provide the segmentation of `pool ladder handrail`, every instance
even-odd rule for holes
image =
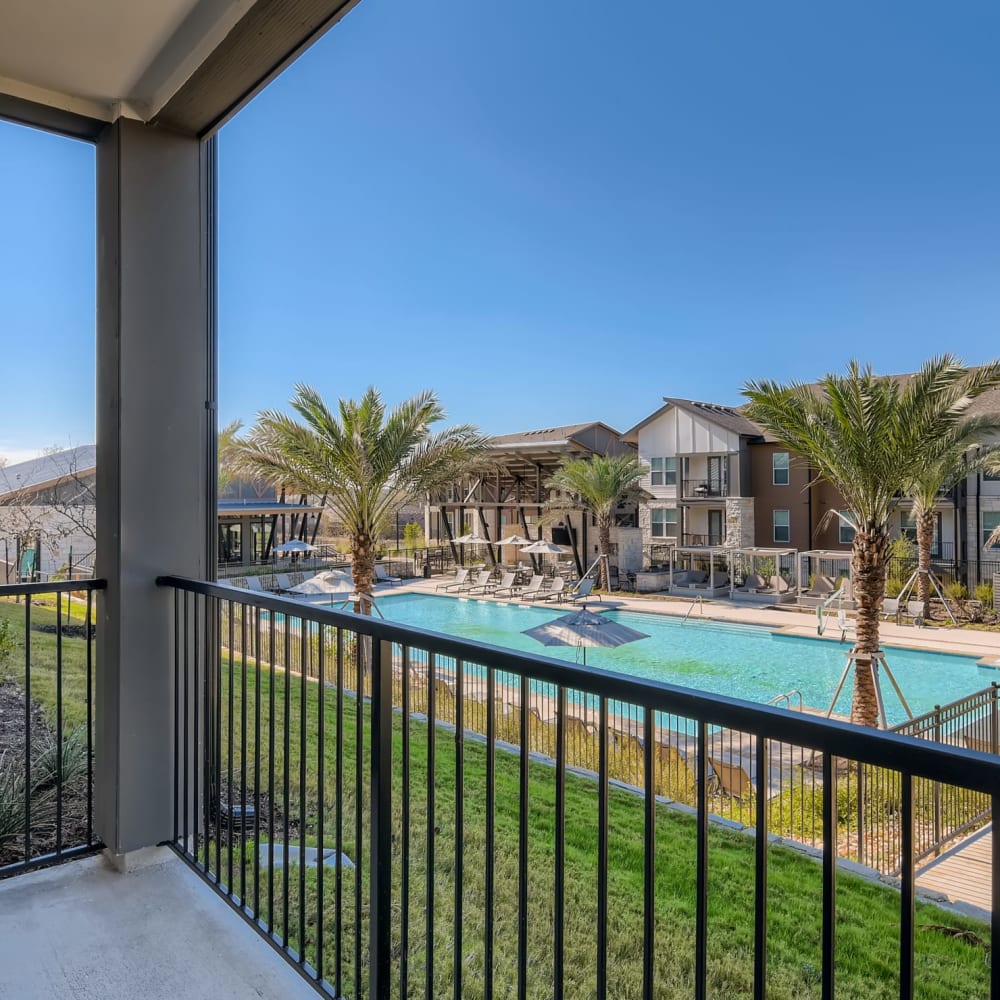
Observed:
[[[804,703],[801,691],[797,689],[793,689],[784,693],[778,695],[768,701],[767,705],[777,707],[782,706],[790,710],[795,710],[792,703],[793,699],[797,699],[798,705],[797,711],[804,712]]]
[[[698,607],[702,617],[704,613],[703,608],[703,597],[699,595],[693,599],[690,607],[684,617],[682,624],[687,621],[696,606]]]

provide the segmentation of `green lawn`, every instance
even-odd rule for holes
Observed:
[[[819,996],[821,871],[817,863],[785,848],[770,848],[768,996],[790,1000]],[[751,995],[753,930],[753,843],[746,835],[714,826],[710,836],[710,996],[736,998]],[[695,833],[691,818],[664,806],[657,809],[656,884],[656,996],[682,998],[692,996]],[[897,996],[899,894],[845,874],[838,881],[838,996],[876,998]],[[612,789],[610,811],[609,910],[609,995],[619,998],[641,996],[643,801],[630,793]],[[569,776],[566,799],[566,996],[593,997],[596,979],[597,788],[591,780]],[[552,963],[555,781],[552,767],[530,764],[528,950],[528,996],[551,997]],[[484,951],[485,749],[480,743],[466,741],[463,789],[463,998],[482,996]],[[517,927],[518,757],[498,750],[496,773],[495,862],[496,870],[494,975],[496,997],[515,996]],[[988,928],[926,905],[918,906],[917,995],[924,998],[966,998],[988,994],[988,974],[983,948],[930,927],[966,928],[986,939]],[[454,970],[455,737],[441,728],[435,737],[435,996],[449,995]],[[317,725],[319,685],[306,681],[306,797],[298,796],[302,679],[274,674],[276,796],[282,795],[285,696],[289,707],[292,841],[298,843],[297,820],[304,803],[306,842],[316,844],[319,807]],[[411,722],[409,996],[423,995],[425,948],[427,725]],[[346,854],[355,858],[356,702],[345,696],[343,824]],[[332,847],[335,816],[335,690],[325,688],[324,844]],[[395,716],[394,957],[400,956],[401,792],[402,719]],[[354,877],[345,871],[341,927],[346,992],[353,976]],[[331,977],[337,917],[333,872],[326,871],[323,921],[326,976]],[[247,671],[247,788],[255,784],[254,711],[257,691],[252,661]],[[306,871],[306,955],[316,962],[316,871]],[[267,792],[267,720],[272,678],[263,670],[260,685],[263,718],[260,791]],[[298,900],[300,871],[289,871],[290,943],[299,945]],[[365,802],[361,806],[363,865],[360,888],[365,911],[368,891],[368,832]],[[236,746],[241,742],[240,660],[236,660],[234,694]],[[280,932],[284,878],[275,872],[275,927]],[[267,875],[261,874],[262,910],[266,918]],[[248,897],[255,872],[247,867]],[[369,779],[365,751],[363,780]]]

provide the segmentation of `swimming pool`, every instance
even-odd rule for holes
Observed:
[[[827,707],[844,667],[848,645],[826,640],[780,635],[766,627],[696,620],[638,612],[610,610],[606,614],[647,634],[651,637],[616,649],[588,649],[587,659],[590,666],[762,703],[787,690],[798,689],[807,705]],[[418,594],[381,596],[378,605],[386,619],[468,639],[577,662],[581,651],[566,647],[543,647],[520,632],[566,613],[560,609]],[[978,666],[975,657],[887,648],[887,659],[915,715],[982,689],[1000,677],[996,669]],[[882,684],[890,723],[906,717],[888,682]],[[836,705],[837,712],[850,713],[850,682]]]

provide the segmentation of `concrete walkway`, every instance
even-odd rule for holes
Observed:
[[[271,947],[170,850],[163,848],[151,852],[149,865],[121,875],[98,856],[0,882],[0,998],[6,1000],[244,1000],[251,998],[281,998],[285,1000],[315,1000],[316,993]]]
[[[690,599],[653,596],[628,596],[616,595],[600,601],[595,598],[587,600],[587,607],[595,611],[612,607],[647,613],[681,616],[690,615],[692,619],[714,620],[768,626],[790,635],[817,638],[817,621],[815,609],[801,609],[788,605],[782,607],[754,605],[734,600],[705,600],[699,605]],[[996,680],[1000,683],[1000,633],[963,628],[921,627],[883,622],[880,633],[886,645],[906,648],[958,654],[987,660],[998,669]],[[446,581],[446,577],[434,577],[429,580],[408,581],[403,587],[393,587],[391,592],[435,593],[437,585]],[[833,621],[828,623],[823,640],[840,644],[840,634]],[[391,591],[380,587],[376,596],[387,596]],[[566,604],[554,602],[550,606],[562,609]],[[473,599],[493,600],[476,595]]]
[[[941,895],[981,919],[988,919],[992,909],[992,823],[959,843],[938,858],[918,868],[916,880],[918,887]]]

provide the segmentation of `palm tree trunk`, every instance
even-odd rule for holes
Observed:
[[[931,549],[933,541],[934,513],[932,509],[917,513],[916,524],[918,555],[918,598],[923,607],[922,613],[925,620],[930,618],[930,581]]]
[[[610,521],[602,517],[598,521],[598,545],[599,555],[602,557],[600,561],[600,590],[609,591],[608,565],[608,559],[606,558],[610,549]]]
[[[352,572],[356,593],[360,595],[369,595],[373,592],[374,581],[375,547],[371,536],[366,533],[353,535],[351,539],[352,555]],[[364,614],[371,614],[371,602],[362,596],[355,604],[355,611]]]
[[[874,677],[878,664],[872,659],[880,649],[879,625],[882,602],[884,597],[886,572],[889,549],[889,538],[885,526],[870,525],[856,532],[852,555],[853,587],[857,605],[855,659],[855,678],[850,720],[856,724],[874,727],[878,726],[878,706]]]

